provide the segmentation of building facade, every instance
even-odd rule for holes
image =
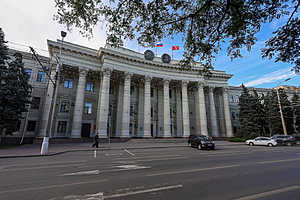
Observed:
[[[76,138],[91,137],[97,132],[101,138],[114,137],[126,138],[137,137],[143,138],[156,137],[187,137],[191,134],[199,134],[217,137],[232,137],[237,130],[238,124],[238,98],[241,91],[241,87],[229,87],[227,82],[233,76],[222,71],[214,70],[209,78],[201,75],[202,66],[198,64],[190,70],[182,70],[176,60],[166,64],[157,56],[152,60],[145,59],[144,54],[138,53],[125,48],[115,48],[107,47],[96,50],[66,42],[62,45],[61,41],[48,41],[49,58],[41,57],[42,63],[49,68],[47,72],[54,81],[60,55],[62,64],[57,85],[58,86],[55,104],[51,104],[55,91],[54,84],[49,80],[39,64],[28,54],[24,53],[24,62],[26,70],[30,75],[29,81],[33,85],[32,104],[30,111],[22,122],[18,134],[22,133],[27,136],[42,137],[46,135],[51,137]]]

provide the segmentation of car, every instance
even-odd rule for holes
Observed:
[[[276,140],[272,139],[268,137],[257,137],[257,138],[249,140],[246,141],[246,144],[250,146],[259,145],[273,147],[271,146],[276,146],[277,144]]]
[[[286,145],[290,146],[298,144],[297,143],[296,138],[294,136],[288,135],[275,135],[270,138],[274,139],[278,144],[279,145]]]
[[[213,150],[215,149],[215,145],[214,141],[210,137],[203,135],[198,135],[200,136],[191,137],[190,143],[191,147],[195,147],[200,150],[201,149],[209,149]]]
[[[190,135],[188,139],[188,146],[191,146],[191,140],[196,137],[198,136],[196,135]]]

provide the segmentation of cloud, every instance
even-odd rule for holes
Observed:
[[[245,82],[245,86],[250,87],[261,85],[261,84],[272,83],[277,82],[275,81],[286,79],[295,76],[295,73],[290,70],[290,68],[286,68],[284,69],[278,70],[274,72],[272,72],[261,77],[257,79],[250,81],[246,83]]]

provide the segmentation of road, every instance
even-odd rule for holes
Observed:
[[[124,150],[97,151],[87,151],[67,153],[55,156],[23,158],[0,159],[0,199],[57,200],[67,199],[72,200],[100,200],[104,194],[104,199],[123,200],[163,200],[167,199],[178,200],[197,200],[201,199],[208,200],[250,200],[254,199],[265,200],[296,200],[300,199],[300,145],[293,147],[251,147],[243,145],[226,145],[217,147],[215,151],[199,150],[188,147]]]

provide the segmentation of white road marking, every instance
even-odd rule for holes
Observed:
[[[3,172],[16,171],[31,170],[45,169],[52,168],[50,169],[55,168],[62,168],[71,167],[82,166],[85,164],[72,164],[68,165],[60,165],[48,166],[38,167],[24,168],[12,169],[8,169],[0,170],[0,173]]]
[[[99,183],[107,181],[107,179],[101,179],[103,180],[91,181],[85,182],[81,182],[66,184],[56,185],[58,184],[53,185],[37,187],[27,188],[17,189],[2,191],[0,191],[0,194],[11,193],[19,192],[23,192],[39,190],[49,189],[54,188],[58,188],[70,186],[86,184],[90,184]]]
[[[123,150],[132,156],[134,156],[136,155],[132,153],[126,149]]]
[[[119,156],[123,155],[123,153],[119,153],[113,154],[106,153],[105,156]]]
[[[135,165],[119,165],[121,166],[116,166],[116,167],[130,170],[131,169],[141,169],[150,168],[150,167]]]
[[[198,172],[203,171],[213,170],[222,169],[229,168],[238,167],[241,165],[230,165],[226,166],[221,166],[217,167],[205,168],[197,169],[183,170],[179,171],[167,172],[152,174],[145,175],[148,176],[153,176],[170,175],[184,173]]]
[[[96,175],[100,173],[100,171],[98,170],[94,170],[90,171],[82,171],[71,173],[67,173],[62,175],[62,176],[66,176],[79,175]]]
[[[78,195],[69,195],[64,197],[63,199],[66,200],[102,200],[104,199],[103,192],[101,192],[94,194]],[[53,200],[55,200],[54,198]]]
[[[104,199],[108,199],[122,197],[126,196],[139,194],[153,192],[165,190],[169,190],[174,189],[181,188],[184,186],[182,185],[175,185],[171,186],[168,186],[156,188],[149,189],[137,191],[128,192],[124,193],[116,194],[105,196],[104,194]]]
[[[300,189],[300,186],[296,185],[294,186],[292,186],[278,189],[265,192],[252,195],[248,196],[245,196],[234,200],[252,200],[265,197],[268,196],[270,196],[276,194],[290,191],[298,189]]]
[[[284,162],[295,161],[300,160],[300,158],[295,158],[293,159],[278,160],[270,161],[257,162],[260,164],[264,164],[277,163]]]
[[[88,161],[86,160],[80,160],[76,161],[72,161],[58,162],[46,162],[44,163],[42,162],[38,164],[27,164],[11,165],[5,165],[1,167],[4,168],[9,168],[21,166],[22,167],[26,166],[30,167],[28,166],[32,166],[36,167],[37,165],[40,166],[46,165],[49,166],[47,165],[63,164],[79,163],[83,163]]]
[[[94,158],[98,157],[97,156],[97,150],[94,150]]]
[[[148,159],[142,160],[144,159],[134,160],[137,162],[148,162],[157,161],[170,160],[185,159],[187,159],[187,157],[176,157],[172,158],[164,158],[152,159]]]
[[[143,159],[147,158],[145,159],[150,158],[165,158],[168,157],[166,158],[173,157],[183,157],[183,155],[169,155],[155,156],[148,156],[146,155],[142,157],[135,157],[135,159]],[[125,157],[127,158],[122,157],[124,158],[115,158],[115,160],[127,160],[132,158]]]

